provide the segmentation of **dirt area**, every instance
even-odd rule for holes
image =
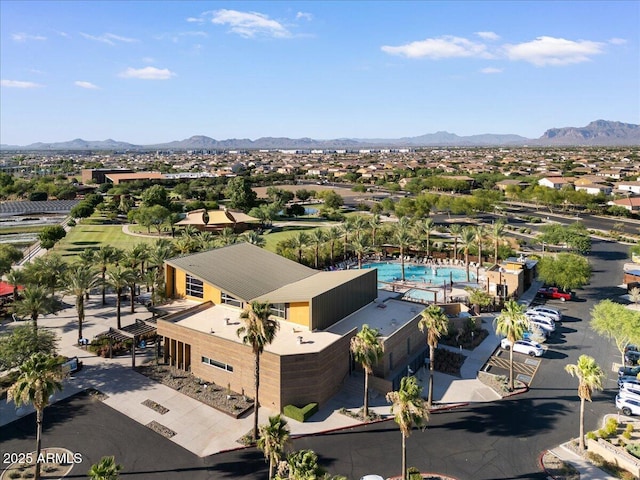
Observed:
[[[235,418],[239,418],[253,408],[253,401],[244,395],[230,390],[226,387],[206,382],[189,373],[164,365],[157,365],[149,364],[137,368],[138,372],[150,378],[212,407]]]
[[[571,465],[564,462],[552,453],[548,451],[543,454],[542,461],[545,470],[550,476],[556,480],[580,480],[580,473]]]

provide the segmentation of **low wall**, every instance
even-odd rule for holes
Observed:
[[[628,453],[625,449],[618,447],[607,441],[599,438],[597,441],[592,439],[587,439],[587,447],[588,451],[601,455],[605,460],[626,470],[633,474],[636,478],[640,478],[640,460]]]

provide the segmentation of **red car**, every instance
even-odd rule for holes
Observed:
[[[571,300],[573,297],[571,293],[564,292],[556,287],[545,287],[538,290],[538,296],[551,299],[559,299],[564,302],[564,301]]]

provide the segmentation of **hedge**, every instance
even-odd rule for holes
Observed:
[[[303,407],[299,407],[292,405],[286,405],[283,409],[284,415],[300,422],[304,422],[308,419],[318,411],[318,403],[313,402]]]

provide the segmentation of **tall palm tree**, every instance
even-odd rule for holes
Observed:
[[[122,465],[116,463],[114,456],[103,456],[100,461],[92,466],[88,473],[89,480],[117,480],[119,477],[119,472],[123,469]]]
[[[498,251],[499,245],[503,240],[504,233],[505,229],[505,223],[502,219],[493,224],[491,230],[490,234],[493,241],[494,247],[494,263],[497,264],[498,262]]]
[[[78,318],[78,339],[84,338],[82,330],[85,316],[84,308],[85,302],[85,295],[99,283],[99,277],[95,269],[91,266],[80,263],[71,267],[67,272],[66,277],[66,293],[76,296],[76,306]]]
[[[254,377],[255,392],[254,399],[254,414],[253,441],[257,440],[258,436],[259,383],[260,377],[260,357],[266,346],[272,343],[280,326],[278,322],[270,318],[271,313],[270,304],[254,301],[241,313],[240,318],[244,320],[244,325],[237,329],[237,334],[241,339],[244,344],[251,346],[255,358]]]
[[[195,250],[202,251],[210,250],[216,247],[218,243],[218,239],[214,233],[210,231],[203,231],[191,237],[185,237],[192,241],[195,246]]]
[[[512,299],[506,302],[499,316],[495,317],[495,328],[496,334],[501,335],[507,338],[511,345],[522,338],[528,327],[528,320],[524,313],[524,307]],[[509,348],[509,390],[513,390],[514,386],[513,377],[513,348]]]
[[[49,297],[47,290],[44,287],[35,285],[29,285],[22,293],[22,299],[17,303],[16,308],[17,313],[22,316],[27,316],[31,318],[33,327],[34,337],[37,336],[38,327],[37,322],[40,315],[50,313],[54,310],[54,302],[53,298]]]
[[[432,218],[428,217],[423,220],[416,225],[420,235],[424,234],[426,238],[425,247],[426,245],[426,256],[429,257],[430,255],[430,238],[431,232],[435,226],[435,222]]]
[[[43,415],[44,410],[49,403],[49,398],[57,391],[61,391],[63,387],[61,382],[63,375],[59,360],[55,357],[49,356],[42,353],[35,353],[19,367],[20,374],[17,380],[9,389],[7,393],[7,400],[15,403],[16,407],[26,404],[32,404],[36,411],[37,432],[36,437],[36,459],[40,456],[42,431]],[[40,471],[41,463],[35,461],[35,476],[36,480],[40,479]]]
[[[329,243],[330,249],[330,256],[331,266],[335,265],[335,245],[337,241],[342,235],[340,228],[333,226],[328,229],[326,233],[326,239]]]
[[[198,249],[198,241],[197,243],[196,238],[188,235],[182,235],[174,241],[174,247],[178,254],[188,254],[194,252]]]
[[[371,216],[368,221],[371,232],[372,245],[375,249],[377,246],[377,233],[381,225],[381,219],[380,215],[376,213]]]
[[[143,276],[145,271],[145,263],[149,260],[150,254],[150,248],[149,244],[145,243],[139,243],[132,247],[130,251],[127,254],[133,264],[140,266],[140,275]]]
[[[359,332],[351,339],[350,348],[352,354],[355,361],[361,364],[364,371],[364,393],[363,416],[365,422],[369,417],[368,407],[368,380],[369,376],[373,371],[373,367],[383,358],[384,348],[382,338],[378,330],[370,327],[365,323]]]
[[[91,265],[95,264],[96,260],[96,251],[90,248],[85,248],[80,254],[78,258],[80,263],[86,264],[87,265]]]
[[[364,216],[360,215],[353,216],[352,228],[354,238],[358,238],[362,237],[368,225],[368,221]]]
[[[12,269],[6,274],[7,281],[13,288],[13,307],[15,310],[15,306],[18,300],[18,295],[19,287],[24,284],[26,279],[23,271],[19,269]]]
[[[462,228],[461,236],[461,240],[462,246],[464,250],[466,274],[466,281],[468,282],[470,281],[469,260],[469,251],[475,240],[475,233],[473,229],[469,227]]]
[[[584,412],[585,400],[591,401],[591,397],[594,390],[603,390],[603,385],[604,373],[593,357],[584,354],[579,357],[577,364],[569,364],[565,366],[565,371],[571,375],[577,377],[579,381],[578,391],[578,395],[580,399],[580,427],[579,446],[581,450],[585,450],[584,431]]]
[[[308,245],[309,241],[309,235],[305,232],[299,232],[290,238],[292,248],[297,251],[297,259],[298,263],[302,263],[303,252],[304,248]]]
[[[290,437],[290,431],[287,425],[287,421],[279,414],[269,417],[269,424],[264,424],[259,426],[259,438],[257,442],[257,448],[263,452],[269,464],[269,480],[273,479],[274,467],[281,461],[283,454],[289,443]]]
[[[353,251],[356,255],[358,260],[358,268],[361,269],[362,265],[363,256],[367,254],[370,250],[370,246],[367,241],[367,237],[363,236],[360,237],[354,236],[351,242],[351,246]]]
[[[441,336],[448,334],[449,320],[441,308],[436,305],[429,305],[421,314],[421,318],[418,323],[418,327],[422,333],[426,331],[427,336],[426,341],[429,347],[429,356],[430,360],[429,365],[430,374],[429,379],[429,387],[427,403],[429,409],[432,405],[435,349]]]
[[[121,250],[106,244],[100,248],[96,253],[96,260],[100,269],[102,284],[102,306],[106,305],[106,273],[107,269],[110,265],[119,261],[123,253]]]
[[[428,418],[428,408],[421,395],[422,389],[414,376],[402,377],[398,391],[388,392],[386,396],[387,401],[392,403],[391,411],[394,415],[394,419],[399,426],[402,436],[402,479],[407,480],[406,455],[406,438],[408,438],[414,425],[421,427]]]
[[[448,227],[448,230],[451,236],[453,236],[454,242],[454,259],[457,260],[458,258],[458,238],[459,238],[462,231],[462,226],[459,224],[453,224]]]
[[[24,273],[27,278],[27,283],[44,286],[50,289],[52,298],[55,294],[55,290],[64,275],[67,266],[59,254],[49,254],[43,257],[38,257],[24,268]]]
[[[350,234],[353,228],[353,217],[348,217],[341,223],[340,228],[343,238],[343,259],[345,260],[347,259],[348,251],[349,240]]]
[[[117,328],[121,330],[121,308],[122,296],[124,289],[128,287],[132,283],[132,279],[135,278],[136,272],[129,268],[119,265],[109,267],[107,274],[107,283],[115,290],[116,296],[116,306]]]
[[[166,239],[158,239],[152,246],[148,262],[148,267],[156,271],[156,283],[159,285],[164,282],[164,262],[175,254],[174,243]]]
[[[397,227],[393,236],[393,241],[397,247],[398,245],[401,264],[401,278],[404,283],[405,280],[405,250],[410,246],[414,239],[411,233],[411,225],[409,217],[403,217],[398,222]]]
[[[483,243],[485,239],[486,233],[485,229],[483,225],[477,225],[473,230],[475,238],[474,239],[476,245],[478,249],[478,262],[481,267],[483,262],[482,257],[482,251]]]
[[[309,242],[313,245],[314,249],[314,261],[315,269],[319,269],[319,253],[321,245],[326,241],[326,236],[324,231],[320,229],[314,229],[309,235]]]

